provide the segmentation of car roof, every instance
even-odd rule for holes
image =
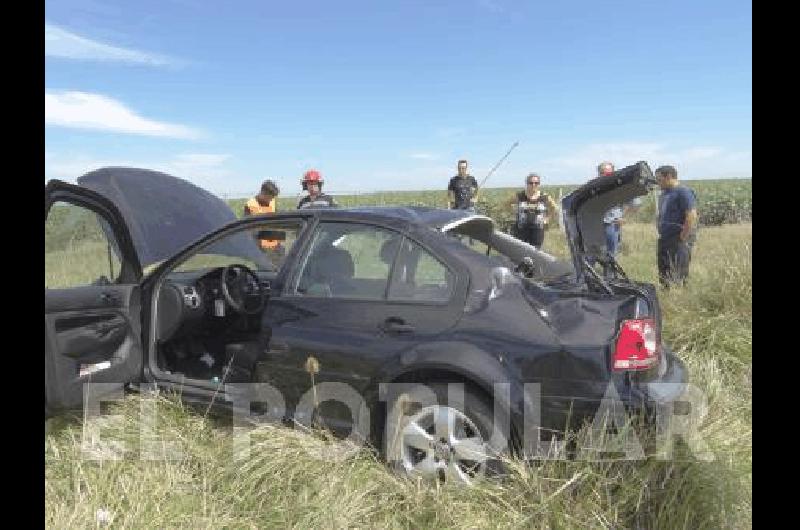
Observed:
[[[464,210],[451,210],[414,206],[405,207],[393,206],[362,206],[364,207],[310,209],[305,211],[310,214],[325,219],[347,218],[352,219],[374,220],[379,217],[397,221],[402,221],[410,224],[426,226],[438,231],[461,220],[476,217],[475,213]]]

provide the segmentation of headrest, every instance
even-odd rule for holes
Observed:
[[[380,252],[380,257],[382,261],[388,265],[392,264],[395,258],[397,250],[399,246],[401,239],[398,237],[392,237],[383,243]]]
[[[352,278],[354,275],[354,263],[350,254],[347,250],[331,247],[319,254],[317,258],[318,268],[318,272],[322,277],[343,278]]]

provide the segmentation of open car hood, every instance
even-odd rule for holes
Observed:
[[[655,184],[652,172],[647,163],[643,161],[618,170],[611,176],[597,177],[566,196],[562,200],[562,212],[566,234],[572,254],[576,272],[579,276],[583,268],[583,258],[594,258],[602,262],[606,261],[607,255],[605,229],[603,223],[604,214],[615,206],[622,205],[635,198],[647,194]]]
[[[77,179],[78,184],[99,193],[113,202],[125,221],[142,267],[145,268],[172,257],[189,244],[203,236],[237,219],[234,213],[226,203],[211,193],[185,180],[152,170],[122,167],[107,167],[90,172]],[[226,238],[214,244],[213,253],[246,258],[258,263],[264,262],[263,254],[259,249],[256,241],[245,232]]]

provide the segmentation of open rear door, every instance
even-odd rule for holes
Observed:
[[[83,402],[85,383],[114,383],[120,386],[141,380],[143,357],[141,325],[141,267],[127,228],[120,213],[111,201],[85,188],[54,180],[47,184],[45,190],[45,295],[46,415],[62,409],[79,408]],[[109,392],[114,386],[92,387],[92,395],[102,395],[101,388]]]

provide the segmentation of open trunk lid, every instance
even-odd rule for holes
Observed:
[[[624,204],[639,196],[646,195],[655,185],[653,174],[647,163],[643,161],[616,171],[610,176],[598,177],[588,182],[562,199],[562,212],[566,234],[572,255],[576,273],[579,280],[584,273],[586,259],[595,259],[607,267],[613,259],[607,254],[605,230],[603,223],[604,214],[613,207]]]

